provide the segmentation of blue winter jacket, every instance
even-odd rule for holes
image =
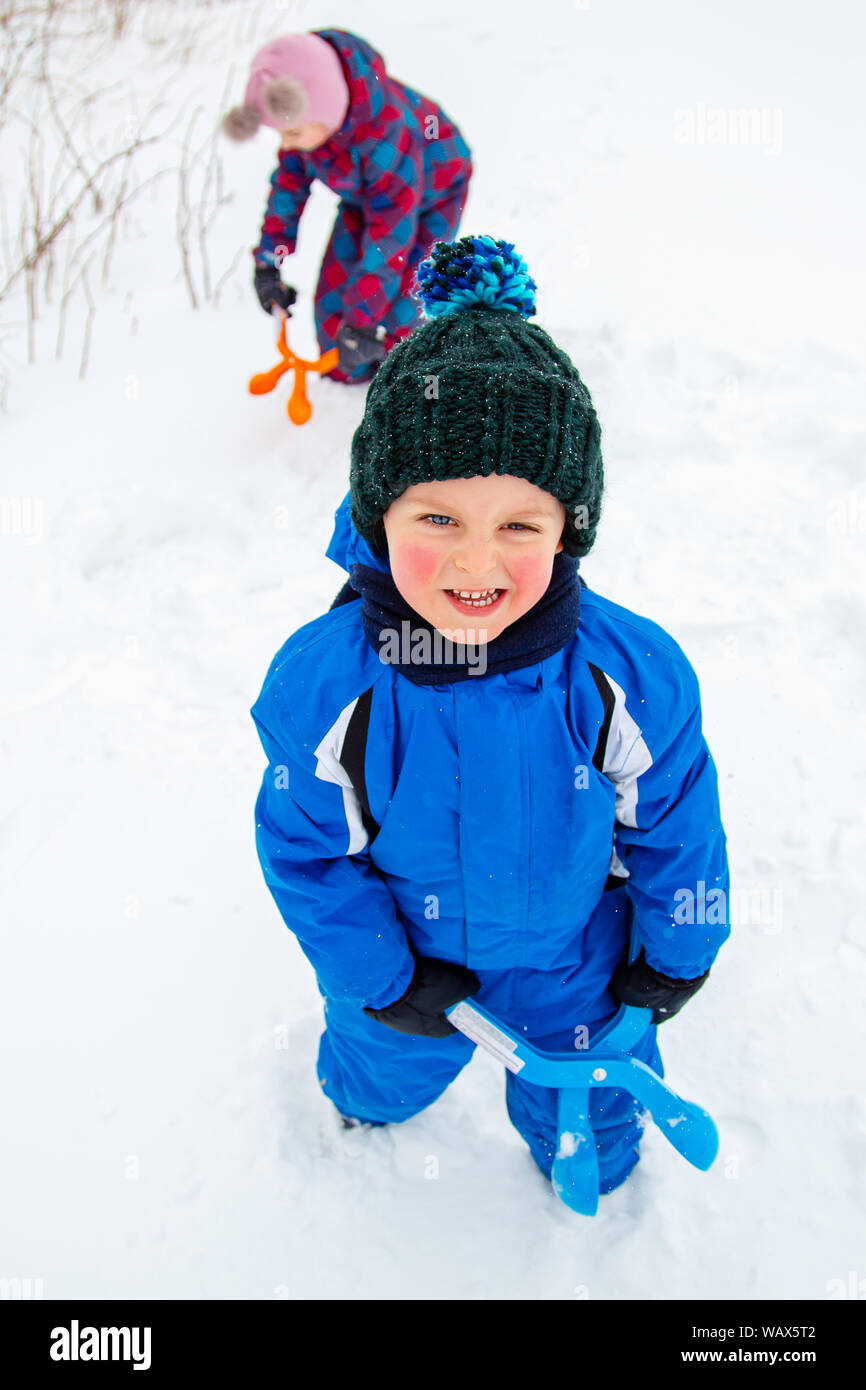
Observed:
[[[252,713],[269,762],[256,805],[257,846],[267,885],[314,968],[324,995],[375,1007],[399,998],[413,975],[407,937],[418,953],[466,964],[480,974],[512,971],[539,982],[539,1007],[552,979],[578,983],[577,1017],[599,1018],[613,1007],[607,986],[634,920],[650,965],[668,975],[691,979],[708,969],[726,936],[727,862],[714,765],[702,735],[698,681],[681,649],[661,628],[583,587],[577,633],[556,655],[524,668],[434,685],[418,685],[380,659],[361,626],[361,600],[345,603],[299,628],[276,654]],[[388,570],[350,523],[348,495],[339,508],[328,555],[347,570],[356,562]],[[362,708],[367,729],[362,768],[346,772],[345,733]],[[532,1013],[532,989],[523,1006]]]

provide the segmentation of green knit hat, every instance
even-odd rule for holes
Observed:
[[[413,484],[496,473],[522,477],[559,499],[567,514],[561,542],[567,555],[584,556],[593,544],[599,522],[603,481],[599,422],[588,391],[569,358],[539,326],[526,321],[535,312],[534,283],[512,244],[483,236],[436,243],[417,271],[418,295],[427,320],[391,350],[369,386],[363,419],[352,439],[350,480],[352,522],[378,553],[388,553],[382,517],[392,502]]]

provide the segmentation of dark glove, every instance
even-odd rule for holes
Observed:
[[[365,1007],[363,1013],[400,1033],[436,1038],[443,1038],[457,1031],[444,1015],[444,1010],[478,991],[481,987],[480,981],[473,971],[454,963],[438,959],[418,956],[416,960],[415,970],[410,985],[400,998],[384,1008],[374,1009]]]
[[[382,361],[386,355],[385,337],[386,329],[382,323],[375,328],[355,328],[343,323],[338,330],[336,340],[338,351],[338,365],[341,371],[350,373],[360,366]]]
[[[612,993],[623,1004],[653,1008],[652,1023],[659,1024],[674,1016],[702,986],[710,972],[689,980],[679,979],[662,974],[649,966],[642,948],[637,958],[630,965],[624,957],[613,974],[610,986]]]
[[[288,312],[296,299],[296,292],[294,288],[282,282],[279,270],[276,266],[265,265],[256,267],[254,277],[254,286],[262,308],[269,314],[275,305]]]

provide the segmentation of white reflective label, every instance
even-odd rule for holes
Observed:
[[[512,1038],[483,1017],[466,1001],[462,1001],[448,1015],[449,1021],[468,1037],[492,1055],[513,1073],[519,1072],[525,1064],[521,1059],[513,1055],[518,1045],[517,1040]]]

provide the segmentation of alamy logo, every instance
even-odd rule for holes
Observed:
[[[39,544],[44,538],[44,511],[42,498],[26,497],[18,498],[0,497],[0,536],[21,536],[26,544]]]
[[[487,668],[486,630],[478,628],[472,640],[467,640],[467,631],[463,629],[439,629],[413,628],[408,620],[402,620],[400,632],[393,628],[380,629],[378,658],[383,664],[418,665],[466,664],[470,675],[484,675]]]
[[[708,890],[705,881],[699,880],[696,885],[696,891],[690,888],[678,888],[673,895],[675,906],[671,917],[676,925],[700,925],[763,926],[765,934],[778,934],[782,929],[782,890],[777,887],[737,888],[727,893],[722,889],[712,888]],[[673,934],[669,928],[665,934]]]
[[[678,108],[674,114],[674,138],[677,144],[691,145],[750,146],[760,148],[765,155],[778,156],[782,151],[783,128],[783,114],[781,108],[724,108],[708,106],[703,102],[697,102],[693,108]]]
[[[51,1333],[50,1357],[56,1361],[132,1361],[134,1370],[148,1370],[151,1365],[151,1327],[79,1327],[79,1321],[73,1318],[70,1327],[55,1327]]]

